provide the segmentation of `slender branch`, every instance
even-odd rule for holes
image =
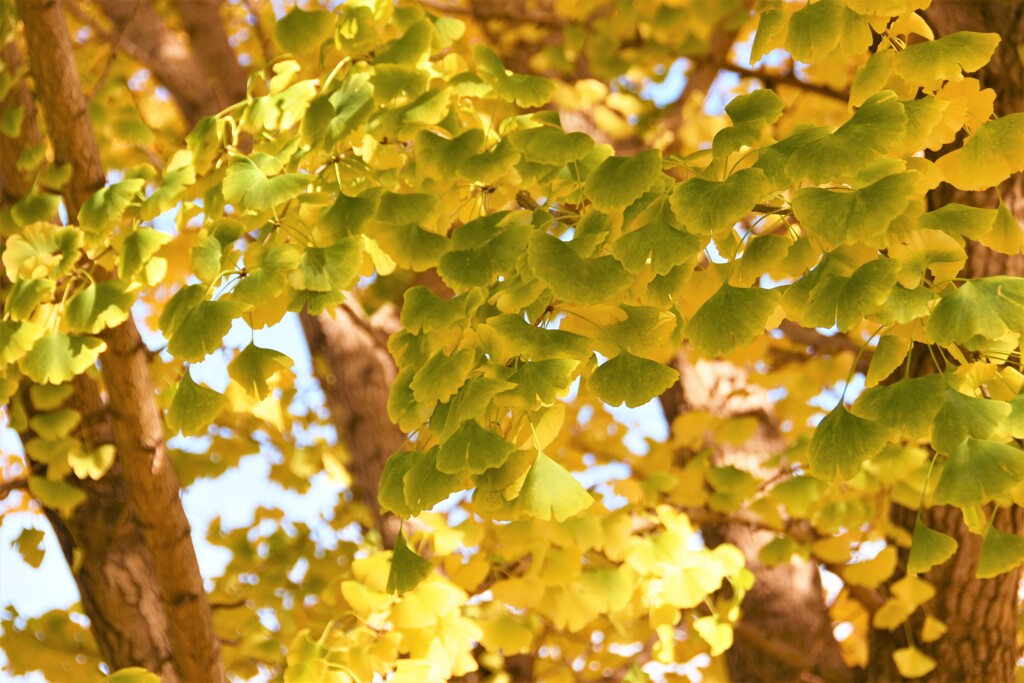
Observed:
[[[23,477],[0,483],[0,500],[4,499],[13,492],[18,490],[22,490],[27,488],[28,479]]]
[[[780,641],[769,638],[759,629],[746,622],[740,621],[733,625],[736,636],[764,654],[792,669],[809,673],[825,680],[838,682],[851,681],[856,679],[851,670],[847,669],[834,668],[817,662],[809,656],[807,652]]]
[[[811,354],[835,355],[845,352],[859,353],[863,346],[844,334],[826,335],[813,329],[805,328],[791,321],[787,320],[781,323],[779,328],[788,340],[805,347]],[[867,372],[872,356],[872,350],[866,349],[857,360],[856,371],[861,372]]]
[[[429,11],[440,14],[472,17],[478,20],[498,19],[518,23],[530,23],[542,26],[563,27],[571,23],[551,14],[541,14],[533,12],[521,11],[517,8],[507,7],[500,4],[483,3],[473,2],[470,6],[446,4],[432,0],[419,0],[420,6]]]
[[[97,93],[101,90],[107,79],[118,54],[121,42],[128,27],[135,18],[142,4],[142,0],[135,0],[134,6],[127,21],[121,25],[116,35],[110,40],[111,46],[111,51],[101,73],[92,90],[86,98],[87,103],[92,103]]]
[[[766,71],[762,69],[757,70],[743,67],[726,60],[712,62],[715,68],[732,72],[744,77],[760,80],[766,88],[773,89],[778,85],[786,85],[796,87],[806,91],[841,101],[845,103],[849,101],[850,93],[833,89],[826,86],[809,82],[801,79],[791,73],[777,73]]]

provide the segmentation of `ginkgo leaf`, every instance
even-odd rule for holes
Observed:
[[[386,460],[383,469],[378,490],[378,499],[383,510],[390,512],[404,518],[412,517],[417,511],[412,509],[406,501],[405,492],[405,477],[422,454],[414,451],[401,450],[395,453]]]
[[[797,59],[804,62],[811,62],[827,55],[836,49],[840,40],[845,8],[835,0],[822,0],[816,3],[809,3],[791,15],[785,42],[786,49]]]
[[[939,158],[936,162],[946,181],[961,190],[976,191],[998,185],[1011,175],[1024,169],[1024,113],[1014,113],[984,123],[967,139],[963,146]]]
[[[44,555],[43,541],[45,534],[42,530],[26,527],[21,532],[17,538],[12,542],[12,546],[16,549],[23,560],[34,569],[38,569],[42,562]]]
[[[955,289],[947,289],[927,322],[926,333],[936,343],[944,346],[960,342],[970,348],[976,348],[990,339],[997,339],[1008,334],[1019,336],[1024,330],[1024,280],[1007,276],[994,276],[965,282]]]
[[[973,239],[977,239],[992,229],[997,215],[997,210],[968,206],[956,203],[949,203],[936,210],[922,214],[918,220],[918,224],[927,229],[939,230],[955,237],[963,236]]]
[[[236,318],[249,307],[245,304],[229,301],[207,301],[203,300],[187,311],[170,333],[167,349],[169,353],[182,360],[193,362],[202,361],[206,356],[222,347],[222,341]]]
[[[579,365],[579,361],[554,359],[541,361],[528,361],[521,364],[507,379],[515,385],[515,389],[499,394],[500,398],[511,404],[533,410],[539,405],[550,405],[569,390],[573,375]]]
[[[887,385],[873,387],[865,391],[854,404],[853,411],[857,416],[872,420],[912,439],[926,435],[940,409],[943,405],[946,383],[942,375],[934,374],[916,378],[908,378]]]
[[[264,211],[296,197],[305,190],[311,178],[301,174],[282,174],[269,177],[249,157],[237,156],[229,163],[223,182],[223,192],[225,201],[242,209],[252,209],[258,211]]]
[[[284,353],[271,349],[258,347],[250,343],[228,364],[228,375],[237,382],[250,394],[259,400],[263,400],[269,393],[268,379],[276,373],[292,367],[293,363],[292,359]]]
[[[915,83],[928,83],[932,81],[956,79],[964,73],[975,72],[989,62],[1000,40],[998,33],[981,33],[966,31],[958,31],[933,40],[924,41],[910,45],[899,51],[895,64],[895,71],[907,81]]]
[[[68,453],[67,460],[78,479],[88,479],[99,480],[113,465],[117,450],[113,444],[103,444],[87,451],[72,451]]]
[[[66,320],[71,331],[96,334],[104,329],[115,326],[126,320],[130,314],[135,297],[126,283],[115,281],[92,282],[74,295],[67,303],[65,307]]]
[[[469,348],[457,351],[449,356],[442,350],[432,355],[422,367],[417,370],[409,385],[417,402],[430,406],[439,401],[446,402],[465,382],[475,362],[476,354]]]
[[[933,501],[937,504],[947,504],[965,506],[987,503],[995,497],[1004,494],[1024,478],[1024,457],[1019,449],[1009,445],[968,437],[952,452],[947,460],[933,495]]]
[[[28,353],[32,348],[34,344],[44,333],[44,327],[31,322],[0,321],[0,366],[16,362]]]
[[[19,360],[19,367],[28,378],[39,384],[60,384],[69,381],[93,366],[106,347],[105,343],[97,338],[73,335],[54,330],[35,341],[31,350]]]
[[[539,107],[548,101],[555,89],[555,84],[548,79],[533,75],[513,74],[507,72],[504,65],[494,51],[479,42],[474,48],[473,55],[480,75],[494,90],[499,97],[522,107]]]
[[[779,291],[759,288],[739,288],[724,284],[694,315],[686,326],[687,335],[696,348],[708,356],[719,356],[730,352],[738,346],[746,345],[762,333],[768,320],[782,299]]]
[[[931,568],[945,562],[955,553],[958,544],[954,538],[930,528],[919,517],[914,528],[912,543],[907,563],[907,570],[909,574],[927,573]]]
[[[686,262],[696,256],[705,247],[704,240],[675,227],[669,204],[662,200],[662,208],[650,221],[620,237],[612,243],[611,250],[616,259],[631,273],[638,273],[650,258],[652,270],[659,275],[665,275],[675,267]]]
[[[375,60],[379,64],[397,64],[416,65],[420,60],[430,49],[433,32],[433,28],[430,21],[424,18],[408,27],[400,37],[390,42],[381,49]]]
[[[155,253],[165,244],[172,240],[172,235],[147,228],[137,228],[128,235],[122,244],[118,260],[118,277],[122,279],[130,279],[145,268],[154,258]],[[162,273],[154,273],[154,278],[147,277],[143,279],[150,284],[162,277]]]
[[[865,381],[867,387],[873,387],[890,376],[896,369],[902,365],[911,349],[911,341],[896,335],[883,335],[879,340],[871,359]]]
[[[848,412],[844,404],[840,403],[816,427],[809,448],[809,464],[811,473],[829,482],[838,479],[848,480],[859,472],[863,461],[878,454],[888,441],[890,433],[888,428],[873,421],[861,418]]]
[[[386,592],[390,594],[396,593],[400,595],[415,588],[433,572],[433,564],[419,555],[409,547],[401,531],[396,538],[386,585]]]
[[[628,273],[613,256],[602,256],[595,258],[582,258],[566,243],[544,232],[536,232],[529,240],[529,264],[540,278],[550,286],[556,297],[565,301],[583,304],[596,303],[608,300],[627,287],[631,279]]]
[[[276,41],[285,52],[299,53],[319,49],[320,45],[333,34],[336,19],[336,15],[331,12],[323,10],[306,11],[294,5],[287,14],[275,23],[274,30],[274,36]]]
[[[362,241],[358,238],[347,238],[329,247],[323,248],[308,247],[303,251],[296,269],[290,273],[289,282],[294,289],[318,292],[335,292],[351,287],[357,278],[363,258]]]
[[[733,644],[733,629],[731,624],[721,621],[713,615],[699,618],[694,621],[693,628],[708,645],[712,657],[716,657],[731,648]]]
[[[623,403],[632,408],[638,407],[659,396],[671,387],[679,378],[679,372],[662,363],[639,357],[623,351],[594,370],[589,380],[589,387],[608,405],[619,405]]]
[[[1005,402],[965,395],[950,388],[944,394],[944,400],[935,418],[931,433],[931,444],[936,451],[949,454],[968,436],[978,439],[996,438],[1011,414],[1011,405]]]
[[[1024,562],[1024,538],[1016,533],[1006,533],[991,525],[986,532],[977,565],[976,576],[980,579],[989,579],[1012,570]]]
[[[166,416],[167,425],[172,433],[181,433],[188,437],[204,433],[207,427],[228,404],[225,396],[209,388],[195,383],[191,377],[190,370],[186,370],[177,387]]]
[[[437,467],[442,473],[457,474],[463,473],[478,474],[489,469],[502,466],[515,449],[515,445],[503,437],[490,430],[483,428],[473,420],[468,420],[446,440],[441,444],[437,460]]]
[[[450,494],[464,488],[464,473],[452,474],[442,471],[438,468],[439,446],[434,446],[425,452],[417,453],[403,479],[405,502],[413,515],[428,509],[447,498]]]
[[[624,208],[643,195],[656,181],[661,174],[661,153],[657,150],[649,150],[632,157],[608,156],[588,178],[584,186],[584,193],[596,209],[603,211],[611,211]]]
[[[118,183],[107,186],[92,195],[83,203],[78,215],[78,222],[82,229],[93,232],[109,231],[113,226],[114,221],[119,218],[131,202],[145,186],[145,179],[131,178]]]
[[[86,500],[86,494],[78,488],[64,481],[53,481],[37,476],[29,476],[27,485],[29,493],[45,507],[57,510],[63,515],[70,515],[71,511]]]
[[[28,321],[33,318],[39,306],[45,303],[49,303],[56,288],[56,282],[50,278],[32,278],[30,279],[20,279],[11,287],[5,302],[5,308],[12,319],[19,321]]]
[[[504,362],[517,357],[533,360],[564,359],[584,358],[590,355],[591,343],[586,337],[565,330],[536,327],[526,322],[521,316],[503,315],[488,319],[485,325],[478,327],[484,350],[493,361]]]
[[[854,175],[882,154],[901,141],[904,135],[907,119],[901,104],[892,92],[884,91],[869,98],[850,119],[831,134],[817,135],[795,149],[786,164],[786,172],[794,180],[808,178],[812,183],[819,184]]]
[[[805,188],[795,192],[792,201],[794,213],[804,228],[832,244],[853,244],[859,241],[866,241],[886,233],[892,221],[905,211],[921,177],[913,171],[888,176],[866,187],[854,191],[819,188]]]
[[[749,168],[735,172],[723,181],[711,181],[698,178],[691,178],[676,186],[669,200],[676,217],[691,232],[701,235],[709,235],[718,231],[732,228],[735,223],[752,211],[755,203],[769,190],[767,178],[761,169]]]
[[[37,414],[29,418],[29,427],[41,437],[46,440],[58,440],[68,437],[81,421],[81,415],[78,411],[68,408],[61,408]]]
[[[567,133],[553,126],[540,126],[510,133],[508,139],[513,147],[522,154],[524,159],[534,163],[556,166],[562,166],[583,159],[594,147],[594,140],[588,135],[578,132]]]
[[[923,677],[936,668],[936,661],[917,648],[910,645],[911,647],[901,648],[894,651],[892,657],[901,676],[911,679]]]
[[[873,588],[878,586],[892,576],[896,568],[898,557],[896,547],[892,545],[887,545],[874,558],[853,564],[846,565],[843,569],[842,576],[845,582],[851,585]]]
[[[525,480],[518,496],[512,502],[511,509],[516,517],[531,517],[562,522],[590,507],[594,499],[575,478],[564,468],[543,453],[539,453]]]

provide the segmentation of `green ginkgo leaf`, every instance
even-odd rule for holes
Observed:
[[[589,387],[608,405],[620,405],[624,403],[629,407],[634,408],[645,404],[668,390],[679,378],[679,372],[661,363],[623,352],[596,368],[589,379]]]
[[[430,50],[433,28],[431,22],[424,18],[410,25],[399,38],[391,41],[382,47],[374,61],[378,65],[397,64],[416,66],[419,62]]]
[[[662,209],[656,213],[650,221],[620,237],[612,243],[611,250],[616,259],[631,273],[638,273],[649,259],[654,274],[665,275],[676,267],[695,257],[705,246],[705,241],[674,226],[674,218],[668,203],[662,201]]]
[[[980,579],[990,579],[1014,569],[1024,562],[1024,538],[1016,533],[1006,533],[991,525],[986,531],[979,558],[976,571],[976,577]]]
[[[498,399],[510,405],[532,410],[540,406],[553,404],[557,399],[567,393],[580,361],[554,359],[556,360],[530,361],[524,362],[506,379],[515,385],[515,389],[500,394]]]
[[[478,72],[500,98],[523,107],[538,107],[543,105],[549,100],[555,89],[554,83],[548,79],[533,75],[513,74],[507,72],[499,57],[490,48],[478,43],[473,52]]]
[[[475,420],[468,420],[445,441],[441,444],[437,461],[437,467],[442,472],[450,474],[479,474],[489,469],[502,466],[515,449],[515,445],[503,437],[490,430],[482,428]]]
[[[44,333],[44,328],[31,322],[0,321],[0,366],[16,362],[29,352],[34,344]]]
[[[357,278],[363,259],[362,239],[358,238],[347,238],[329,247],[323,248],[307,247],[300,256],[297,268],[290,273],[289,282],[294,289],[318,292],[335,292],[350,288]]]
[[[811,473],[827,481],[833,481],[837,479],[848,480],[859,472],[863,461],[878,454],[889,441],[890,431],[886,426],[851,414],[841,402],[816,426],[809,448],[809,464]]]
[[[448,139],[429,131],[424,130],[419,132],[415,139],[417,171],[432,178],[453,178],[463,162],[484,149],[485,136],[482,130],[470,129],[453,138]]]
[[[742,218],[751,212],[755,204],[769,189],[767,178],[761,169],[749,168],[735,172],[723,181],[711,181],[698,178],[692,178],[678,185],[671,195],[671,205],[676,217],[690,232],[700,235],[709,235],[722,230],[730,229]]]
[[[947,182],[962,190],[978,191],[998,185],[1012,175],[1024,169],[1024,113],[1015,113],[982,123],[961,147],[938,159],[937,164]]]
[[[522,154],[523,159],[533,163],[555,166],[562,166],[583,159],[594,147],[594,140],[584,133],[576,132],[567,133],[553,126],[540,126],[510,133],[508,139],[514,149]]]
[[[129,317],[135,297],[129,285],[123,282],[110,280],[91,283],[74,295],[65,305],[65,319],[71,331],[96,334],[104,329],[113,327],[123,322]]]
[[[931,568],[947,561],[955,552],[958,545],[955,539],[943,533],[933,530],[918,517],[915,527],[907,565],[907,572],[912,575],[928,572]]]
[[[959,31],[936,39],[919,42],[900,50],[895,61],[895,72],[909,82],[915,83],[959,79],[963,73],[973,73],[987,64],[992,56],[1000,40],[998,33],[982,33],[967,31]]]
[[[208,355],[221,348],[223,339],[231,327],[234,321],[241,313],[249,308],[247,305],[231,301],[207,301],[203,300],[193,307],[182,317],[180,323],[174,326],[169,338],[167,349],[169,353],[182,360],[193,362],[200,362]]]
[[[389,395],[387,407],[389,418],[398,425],[402,431],[409,432],[419,428],[430,416],[433,409],[433,404],[426,404],[417,401],[410,386],[411,381],[419,369],[413,365],[401,369],[392,384]]]
[[[414,588],[430,575],[433,570],[433,564],[416,553],[408,545],[401,531],[396,538],[385,591],[390,594],[396,593],[400,595]]]
[[[67,458],[68,462],[78,479],[88,479],[99,480],[113,465],[117,450],[113,444],[103,444],[87,451],[78,449],[68,452]]]
[[[83,204],[78,215],[79,226],[84,230],[92,232],[107,232],[111,230],[115,222],[145,186],[146,181],[138,178],[132,178],[105,187],[92,195]]]
[[[853,412],[858,416],[875,421],[913,439],[924,436],[928,433],[933,421],[943,405],[946,383],[942,375],[934,374],[916,378],[908,378],[883,386],[876,386],[866,390],[858,399],[853,408]]]
[[[404,478],[404,492],[406,504],[413,515],[429,509],[463,487],[464,473],[452,474],[441,471],[438,466],[439,446],[434,446],[426,452],[417,454]]]
[[[519,494],[510,504],[512,516],[518,518],[537,518],[562,522],[590,507],[594,499],[579,482],[563,467],[541,452],[528,473]]]
[[[106,348],[106,343],[94,337],[70,335],[54,330],[41,337],[33,344],[32,349],[19,360],[19,367],[28,378],[39,384],[60,384],[69,381],[95,364],[100,355]]]
[[[557,298],[573,303],[588,304],[599,303],[609,300],[629,285],[631,278],[619,262],[612,256],[601,256],[594,258],[581,258],[570,245],[546,233],[537,231],[531,237],[529,243],[529,262],[532,269],[552,290]]]
[[[16,539],[12,542],[12,546],[16,549],[21,557],[27,564],[35,569],[38,569],[43,559],[45,551],[43,545],[45,534],[42,530],[31,528],[24,528]]]
[[[632,157],[608,157],[588,177],[584,186],[584,194],[591,202],[596,209],[608,212],[624,208],[639,198],[652,187],[661,174],[661,155],[659,150],[649,150]]]
[[[37,309],[41,304],[50,302],[56,287],[56,281],[50,278],[32,278],[30,279],[19,279],[11,287],[5,302],[5,308],[12,319],[19,321],[27,321],[34,317]]]
[[[28,481],[28,492],[45,507],[57,510],[64,516],[70,515],[73,509],[86,500],[86,494],[78,488],[64,481],[53,481],[37,476],[29,476]]]
[[[404,518],[413,517],[418,511],[413,510],[406,502],[404,479],[422,453],[403,450],[392,454],[385,462],[378,489],[378,499],[383,511],[390,512]]]
[[[998,214],[998,210],[981,208],[955,203],[949,203],[936,210],[922,214],[918,220],[918,225],[926,229],[939,230],[955,237],[963,236],[972,239],[977,239],[987,233],[993,228]]]
[[[236,156],[228,166],[222,186],[225,201],[243,210],[248,209],[263,211],[292,199],[304,192],[310,180],[308,176],[300,174],[282,174],[268,177],[260,167],[250,158],[243,156]]]
[[[117,263],[118,277],[124,280],[132,278],[142,270],[144,275],[143,280],[149,284],[153,284],[161,278],[166,267],[166,261],[160,259],[161,265],[155,272],[150,273],[147,266],[153,262],[155,253],[165,244],[172,239],[172,235],[147,228],[137,228],[126,237],[120,251]]]
[[[60,440],[68,437],[81,421],[81,414],[77,411],[70,408],[61,408],[36,414],[29,419],[29,427],[41,438],[45,440]]]
[[[279,46],[286,52],[299,53],[316,50],[333,34],[336,18],[334,13],[324,10],[306,11],[294,5],[287,14],[275,23],[274,30],[274,37]]]
[[[886,233],[891,223],[907,209],[910,199],[920,180],[920,175],[915,172],[905,172],[888,176],[866,187],[854,191],[822,188],[805,188],[795,192],[792,201],[794,214],[806,230],[834,245],[847,244],[870,240]]]
[[[172,434],[183,433],[186,437],[204,433],[207,427],[227,404],[227,400],[225,396],[209,388],[195,383],[191,377],[190,370],[186,370],[178,385],[166,416],[167,425]]]
[[[964,282],[960,287],[948,289],[933,311],[927,323],[926,332],[935,343],[945,346],[960,342],[972,350],[992,340],[1011,335],[1016,339],[1024,330],[1024,279],[1005,276],[995,276]]]
[[[416,372],[409,385],[416,401],[428,406],[432,406],[439,401],[446,402],[466,381],[469,373],[475,364],[476,354],[473,350],[466,348],[449,355],[442,350],[432,355]]]
[[[712,297],[701,306],[686,326],[687,335],[696,348],[708,356],[719,356],[730,352],[737,347],[748,344],[764,331],[766,323],[783,297],[778,291],[755,288],[739,288],[724,284]]]
[[[1024,478],[1024,456],[1020,449],[1005,444],[968,437],[955,448],[947,460],[933,495],[933,501],[937,504],[949,504],[962,507],[983,504],[1007,492]]]
[[[228,375],[237,382],[251,395],[260,400],[264,399],[269,393],[268,379],[276,373],[291,368],[293,364],[292,359],[283,353],[272,349],[258,347],[250,343],[231,362],[228,366]]]
[[[998,438],[1002,433],[1002,429],[1011,415],[1011,403],[966,395],[952,389],[944,391],[942,407],[935,416],[931,432],[931,445],[936,451],[949,454],[968,436],[978,439]]]
[[[854,176],[881,155],[903,140],[907,119],[902,105],[891,91],[884,91],[869,98],[848,121],[829,135],[807,135],[806,142],[792,151],[786,166],[786,174],[795,181],[806,178],[816,185]]]
[[[537,327],[529,324],[521,316],[511,315],[503,315],[488,319],[486,324],[477,328],[484,343],[484,350],[492,361],[504,363],[510,359],[519,357],[531,360],[567,359],[584,358],[590,356],[591,344],[588,339],[580,335],[562,330]]]

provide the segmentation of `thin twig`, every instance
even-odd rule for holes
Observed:
[[[27,489],[28,479],[25,477],[20,478],[0,483],[0,500],[4,499],[14,491],[19,490]]]
[[[128,27],[134,19],[141,5],[143,0],[136,0],[131,15],[114,36],[109,36],[111,44],[111,52],[97,81],[92,90],[88,95],[86,99],[88,105],[92,103],[96,95],[101,89],[108,77],[113,64],[117,57],[121,41]]]
[[[766,88],[774,89],[776,85],[787,85],[800,88],[807,91],[847,103],[851,94],[821,85],[802,80],[792,73],[775,73],[762,70],[757,70],[743,67],[727,61],[719,61],[714,64],[717,68],[735,73],[743,77],[761,80]]]

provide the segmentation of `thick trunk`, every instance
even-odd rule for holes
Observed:
[[[156,11],[150,0],[129,1],[119,0],[94,0],[116,27],[119,36],[109,38],[117,43],[112,49],[122,49],[134,59],[146,66],[167,89],[186,120],[191,126],[203,116],[217,111],[218,103],[213,87],[204,79],[201,65],[180,35],[169,29]]]
[[[967,531],[958,508],[936,507],[923,511],[923,521],[932,528],[954,537],[960,546],[955,557],[924,576],[936,587],[936,597],[923,608],[944,622],[950,630],[936,642],[915,644],[937,662],[929,681],[950,682],[1013,681],[1017,658],[1017,596],[1021,575],[1020,568],[992,579],[982,580],[974,576],[981,548],[981,538]],[[1024,39],[1024,0],[1010,0],[1002,2],[972,3],[936,2],[926,16],[938,36],[964,30],[999,33],[1002,39],[990,65],[977,74],[983,86],[996,90],[996,114],[1001,116],[1024,110],[1024,70],[1016,49]],[[933,210],[952,202],[987,208],[998,206],[1000,196],[1019,222],[1024,216],[1024,184],[1019,176],[1005,183],[998,194],[994,191],[974,193],[960,191],[944,184],[931,193],[928,200]],[[968,261],[962,275],[968,279],[999,274],[1024,276],[1024,258],[996,253],[976,243],[968,243]],[[903,633],[872,632],[869,677],[876,682],[895,679],[892,651],[907,645]],[[994,521],[1000,530],[1020,534],[1024,528],[1024,512],[1019,508],[999,511]],[[893,521],[912,531],[916,512],[899,508],[893,511]],[[920,365],[923,372],[933,371],[926,357]]]
[[[338,437],[348,448],[350,459],[347,466],[352,476],[354,496],[371,512],[373,525],[379,529],[386,545],[390,545],[397,534],[397,520],[381,513],[377,499],[378,486],[385,459],[402,446],[405,436],[390,420],[386,408],[389,391],[396,372],[394,364],[386,348],[386,337],[397,328],[397,320],[386,311],[372,318],[365,316],[353,299],[337,310],[334,318],[325,313],[315,316],[302,313],[302,324],[313,360],[314,372],[320,381]]]
[[[75,483],[86,493],[86,500],[64,519],[51,510],[46,510],[79,589],[82,604],[104,660],[114,669],[139,666],[158,673],[167,682],[179,680],[171,664],[171,645],[166,632],[167,622],[156,578],[153,572],[153,559],[137,525],[130,515],[121,463],[117,462],[100,480],[86,480]],[[98,388],[93,380],[84,375],[74,379],[75,393],[67,406],[82,414],[82,428],[76,436],[91,447],[113,442],[113,435]]]
[[[206,73],[215,90],[220,108],[245,99],[247,76],[228,40],[223,19],[220,13],[223,3],[219,0],[173,0],[173,4],[182,20],[184,28],[190,39],[192,49],[200,62],[206,66]]]
[[[75,483],[86,495],[86,500],[65,518],[49,508],[44,511],[55,532],[79,590],[83,610],[88,617],[102,657],[114,669],[139,666],[160,674],[164,681],[178,681],[170,662],[170,645],[166,633],[166,620],[149,552],[137,527],[128,514],[125,486],[120,464],[116,463],[100,480],[87,479]],[[16,167],[17,160],[23,148],[40,143],[40,137],[34,101],[23,80],[9,90],[3,106],[22,106],[24,113],[21,135],[14,139],[0,135],[0,206],[9,206],[27,194],[33,183]],[[113,442],[112,430],[96,382],[82,374],[74,379],[75,390],[66,406],[83,416],[75,437],[90,448]],[[4,64],[9,73],[16,73],[21,62],[16,45],[12,41],[3,48]],[[21,393],[30,415],[34,411],[27,390]],[[23,443],[28,443],[34,435],[22,434]]]
[[[166,617],[173,669],[181,680],[195,682],[224,680],[210,608],[190,536],[190,527],[180,500],[178,480],[167,457],[160,411],[155,402],[155,391],[149,371],[147,352],[132,319],[102,334],[108,348],[101,357],[102,374],[108,399],[107,410],[125,486],[130,515],[152,557],[151,564]],[[47,117],[47,126],[57,161],[71,164],[72,176],[64,192],[69,215],[74,216],[87,197],[105,184],[97,145],[88,121],[86,107],[59,1],[18,0],[19,15],[23,21],[37,96]]]
[[[777,567],[766,567],[758,559],[760,550],[775,537],[774,533],[735,523],[702,524],[704,540],[711,548],[727,541],[743,550],[748,567],[756,576],[755,584],[743,600],[741,622],[750,632],[803,654],[815,673],[824,675],[831,681],[850,677],[833,635],[816,564],[795,559]],[[715,465],[732,465],[765,478],[774,473],[763,464],[784,447],[766,390],[748,382],[746,372],[730,363],[718,361],[701,361],[692,366],[679,356],[680,382],[661,399],[667,418],[671,421],[681,412],[697,410],[707,411],[724,418],[748,416],[757,418],[759,423],[756,433],[740,447],[713,444]],[[747,683],[797,680],[804,671],[786,657],[781,657],[757,637],[745,637],[745,629],[739,628],[734,646],[726,654],[732,681]]]

